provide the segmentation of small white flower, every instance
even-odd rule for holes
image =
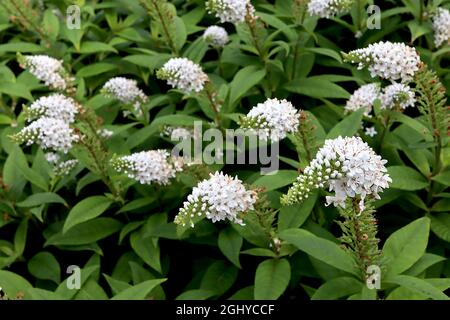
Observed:
[[[102,90],[106,95],[111,96],[123,103],[132,105],[136,114],[141,115],[142,113],[141,108],[140,110],[141,105],[147,102],[148,98],[141,89],[138,88],[136,80],[129,79],[122,77],[116,77],[107,81],[103,87]]]
[[[415,73],[419,70],[420,58],[415,49],[415,48],[407,46],[403,43],[381,42],[369,45],[368,47],[351,51],[346,57],[346,60],[358,64],[358,70],[367,67],[372,77],[380,76],[379,77],[393,81],[398,80],[405,82],[411,81]]]
[[[62,61],[53,58],[45,55],[36,55],[32,56],[25,56],[24,59],[23,68],[27,68],[31,74],[32,74],[37,78],[42,81],[48,86],[54,89],[61,90],[65,90],[68,84],[67,82],[73,80],[68,78],[64,69],[62,65]]]
[[[373,127],[367,127],[365,131],[365,135],[372,137],[376,136],[378,133],[375,128],[375,126],[371,126]]]
[[[210,175],[210,178],[202,181],[194,188],[176,217],[174,222],[177,224],[194,226],[193,218],[204,216],[214,222],[227,219],[233,223],[243,224],[241,215],[245,212],[253,209],[253,206],[257,199],[257,195],[255,191],[247,190],[240,180],[236,177],[225,175],[220,171]]]
[[[251,109],[247,116],[241,119],[241,127],[245,129],[250,129],[255,131],[262,140],[266,140],[270,138],[273,141],[278,141],[286,137],[287,133],[293,133],[298,129],[299,121],[299,114],[297,109],[288,101],[284,99],[282,100],[275,99],[267,99],[264,103],[259,103]]]
[[[382,93],[380,97],[381,103],[381,109],[392,109],[398,106],[402,109],[409,107],[413,107],[415,103],[415,95],[413,90],[407,85],[399,83],[394,83],[384,88]]]
[[[169,126],[165,127],[162,133],[163,136],[167,136],[168,137],[173,141],[189,140],[190,139],[195,136],[194,135],[194,130],[182,127],[174,127]]]
[[[97,134],[104,139],[108,139],[112,137],[114,133],[113,132],[113,131],[103,128],[98,130],[97,129]]]
[[[188,92],[188,93],[193,91],[198,92],[202,91],[206,82],[208,81],[208,77],[203,71],[200,66],[186,58],[173,58],[166,62],[161,69],[157,71],[157,76],[159,79],[166,80],[169,85],[182,91]]]
[[[379,200],[379,192],[388,187],[392,181],[388,174],[385,165],[387,161],[383,159],[378,155],[359,137],[337,137],[339,138],[326,140],[324,145],[318,152],[315,157],[289,190],[287,195],[283,196],[282,202],[286,204],[292,204],[307,198],[310,192],[315,188],[329,187],[329,191],[335,191],[334,196],[326,196],[327,205],[332,204],[338,206],[345,207],[345,203],[348,198],[354,198],[358,197],[360,201],[360,210],[364,210],[364,199],[369,195]]]
[[[351,8],[352,0],[310,0],[308,3],[308,13],[312,16],[318,16],[322,18],[330,18],[347,11]]]
[[[144,151],[132,154],[132,155],[120,157],[112,161],[112,165],[115,170],[119,172],[124,173],[130,178],[136,180],[142,184],[148,184],[155,183],[165,185],[169,183],[170,179],[175,177],[176,173],[182,170],[183,163],[181,158],[175,157],[171,157],[169,153],[165,150],[152,150],[150,151]]]
[[[209,26],[205,31],[203,35],[203,39],[210,44],[215,47],[224,47],[229,40],[228,34],[226,30],[222,27],[218,26]]]
[[[438,8],[436,12],[432,17],[432,24],[434,32],[434,42],[436,47],[439,47],[443,45],[448,44],[450,40],[450,10],[443,8]]]
[[[62,120],[53,118],[42,117],[27,126],[14,136],[15,140],[20,143],[24,143],[27,145],[31,145],[35,143],[39,144],[44,149],[52,149],[56,151],[60,151],[66,154],[71,148],[73,143],[79,141],[79,136],[74,133],[73,129],[70,128],[69,124]]]
[[[28,108],[25,111],[28,119],[32,119],[43,116],[63,120],[64,122],[73,123],[75,120],[75,116],[79,111],[79,107],[75,101],[71,98],[65,96],[61,94],[54,94],[49,96],[40,98],[36,101]]]
[[[369,116],[373,105],[375,101],[379,96],[380,92],[379,84],[366,84],[357,89],[351,96],[347,102],[345,107],[345,111],[348,112],[356,111],[362,108],[366,109],[365,110],[364,115]]]
[[[208,0],[206,3],[208,13],[214,13],[217,18],[219,18],[222,23],[227,22],[236,23],[243,22],[247,14],[253,17],[255,9],[250,2],[250,0]]]
[[[47,152],[49,153],[45,153],[45,157],[48,162],[52,164],[56,164],[60,159],[60,155],[56,154],[58,153],[51,152]]]

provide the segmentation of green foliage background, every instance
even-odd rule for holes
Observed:
[[[399,115],[381,143],[379,135],[372,138],[365,136],[360,126],[362,112],[344,115],[343,106],[356,87],[373,81],[368,73],[343,62],[340,54],[382,40],[407,43],[416,47],[423,61],[436,73],[446,90],[450,92],[450,45],[435,49],[430,21],[422,14],[440,6],[449,7],[449,1],[382,1],[381,5],[381,29],[365,30],[368,1],[356,1],[350,13],[331,20],[312,18],[301,11],[301,0],[252,1],[258,17],[256,39],[245,25],[224,24],[232,40],[221,50],[212,49],[200,38],[204,29],[220,22],[206,12],[203,0],[155,1],[168,12],[161,17],[147,11],[153,0],[76,1],[81,8],[81,30],[68,29],[65,22],[66,8],[72,1],[30,1],[0,0],[0,258],[0,285],[10,298],[41,299],[298,299],[449,299],[443,292],[450,287],[450,265],[448,258],[450,235],[450,152],[447,135],[442,136],[442,148],[436,153],[434,129],[415,107]],[[159,135],[164,125],[191,126],[196,119],[209,123],[215,119],[203,97],[195,94],[186,96],[156,78],[155,72],[172,56],[184,56],[201,65],[210,78],[223,105],[221,113],[223,127],[236,128],[238,117],[269,97],[286,98],[305,112],[316,129],[310,133],[318,148],[326,138],[360,135],[387,160],[393,183],[375,204],[384,262],[381,290],[369,290],[358,277],[351,259],[338,244],[337,208],[324,206],[323,191],[299,205],[281,207],[278,198],[295,179],[298,169],[306,166],[305,150],[296,150],[290,139],[283,139],[280,150],[281,170],[274,176],[261,176],[257,166],[226,166],[222,169],[250,184],[264,187],[273,215],[265,215],[267,229],[256,221],[246,221],[246,226],[201,221],[195,228],[180,234],[172,221],[186,197],[200,177],[192,173],[183,174],[169,186],[161,187],[140,185],[107,169],[108,179],[121,186],[121,199],[112,193],[92,159],[76,151],[71,152],[81,162],[70,175],[54,183],[42,150],[35,146],[21,149],[8,138],[25,125],[21,107],[48,93],[48,89],[28,72],[20,69],[16,60],[16,53],[45,54],[63,60],[67,70],[76,77],[76,99],[102,119],[102,125],[115,133],[106,146],[110,154],[129,154],[136,151],[172,147],[171,142]],[[99,93],[106,80],[119,75],[134,79],[150,98],[144,106],[148,118],[143,121],[134,121],[121,116],[121,104]],[[82,267],[82,288],[72,291],[66,287],[67,269],[71,264]],[[23,16],[13,16],[5,8],[12,3],[18,4]],[[380,132],[383,126],[375,119],[366,119]],[[274,238],[281,242],[279,247],[270,246]],[[354,33],[361,28],[363,36],[355,38]],[[221,166],[210,166],[209,171],[220,170]]]

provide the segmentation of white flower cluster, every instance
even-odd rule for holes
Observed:
[[[25,110],[28,119],[32,119],[43,116],[62,120],[68,123],[74,123],[76,114],[79,112],[79,108],[76,102],[71,98],[65,96],[61,94],[53,94],[46,97],[42,97],[33,103],[30,107]]]
[[[135,112],[141,113],[140,106],[148,101],[148,98],[141,89],[138,88],[136,80],[133,80],[122,77],[116,77],[107,81],[101,90],[108,95],[113,97],[125,104],[129,104],[133,105]]]
[[[203,39],[208,43],[215,47],[223,47],[228,43],[229,39],[227,31],[222,27],[218,26],[209,26],[205,31],[203,35]]]
[[[378,84],[364,84],[354,92],[346,103],[345,110],[346,112],[350,112],[360,110],[358,109],[365,108],[364,116],[369,116],[373,105],[375,101],[379,96],[380,92],[380,88]]]
[[[162,133],[163,136],[168,136],[171,140],[176,141],[187,140],[191,139],[194,135],[194,130],[182,127],[174,127],[169,126],[165,127]]]
[[[23,129],[13,137],[18,143],[24,143],[31,146],[34,142],[38,144],[44,149],[51,149],[65,153],[69,151],[73,143],[79,140],[79,138],[70,127],[68,123],[60,119],[45,117],[41,117]]]
[[[380,95],[381,107],[383,109],[393,109],[398,106],[402,109],[409,107],[413,107],[415,103],[415,95],[413,90],[407,85],[399,83],[393,83],[383,89],[383,93]]]
[[[45,55],[36,55],[32,56],[25,56],[23,68],[27,68],[29,72],[42,81],[48,86],[54,89],[61,90],[65,90],[68,85],[67,81],[72,79],[68,79],[65,75],[65,71],[62,65],[62,61],[53,58]]]
[[[79,162],[75,159],[70,159],[72,160],[63,161],[59,163],[56,165],[55,166],[53,170],[53,174],[56,176],[62,176],[67,175],[77,166]]]
[[[351,0],[310,0],[308,3],[308,13],[312,16],[318,16],[322,18],[330,18],[347,11],[350,9],[353,1]]]
[[[378,193],[389,186],[392,181],[387,172],[385,165],[387,161],[383,159],[378,155],[359,137],[337,137],[339,138],[326,140],[324,146],[320,149],[315,157],[289,190],[287,195],[282,197],[282,202],[286,204],[290,204],[307,199],[312,190],[328,186],[330,191],[335,191],[334,196],[326,196],[327,205],[332,204],[338,206],[345,207],[345,203],[348,198],[359,198],[360,211],[364,209],[364,199],[369,195],[379,200]]]
[[[253,6],[250,2],[250,0],[210,0],[206,2],[206,6],[208,10],[208,13],[214,13],[217,18],[219,18],[222,23],[227,22],[236,23],[243,22],[247,14],[253,16],[255,11]]]
[[[449,43],[450,39],[450,10],[443,8],[438,8],[436,12],[432,17],[432,23],[434,34],[434,41],[436,48],[441,46]]]
[[[278,141],[286,137],[287,133],[293,133],[298,129],[299,121],[299,114],[297,109],[288,101],[284,99],[280,100],[275,98],[266,100],[264,103],[259,103],[251,109],[247,116],[241,119],[241,128],[248,129],[255,131],[262,140],[266,140],[270,138],[273,141]]]
[[[368,47],[351,51],[345,58],[352,63],[358,63],[358,69],[368,68],[372,77],[378,76],[392,81],[399,80],[402,82],[407,82],[411,80],[418,69],[419,71],[420,58],[415,49],[415,48],[407,46],[403,43],[394,43],[386,41],[386,42],[381,41],[377,43],[368,45]]]
[[[161,69],[157,71],[157,76],[159,79],[166,80],[169,85],[182,91],[188,92],[188,93],[193,91],[198,92],[202,91],[206,82],[208,81],[208,77],[203,71],[201,67],[193,62],[186,58],[173,58],[166,62]]]
[[[204,216],[214,222],[227,219],[233,223],[243,224],[242,214],[249,210],[253,210],[253,206],[257,199],[257,195],[255,191],[247,190],[240,180],[224,174],[220,171],[210,175],[210,178],[202,181],[194,188],[176,217],[174,222],[183,226],[187,225],[194,226],[194,221]]]
[[[147,184],[156,183],[161,185],[165,185],[169,183],[170,179],[175,177],[176,173],[182,170],[183,163],[182,158],[171,157],[169,153],[165,150],[152,150],[150,151],[144,151],[121,157],[112,160],[112,165],[115,170],[119,172],[124,173],[130,178],[136,180],[142,184]]]

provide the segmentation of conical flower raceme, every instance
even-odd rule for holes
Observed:
[[[203,39],[208,43],[214,47],[218,47],[219,48],[223,47],[228,43],[229,39],[227,31],[222,27],[218,26],[209,26],[205,31],[203,35]]]
[[[415,98],[415,94],[413,90],[407,85],[399,83],[395,83],[383,88],[382,94],[380,95],[381,107],[383,109],[393,109],[397,107],[401,109],[404,109],[408,107],[413,107],[416,101]]]
[[[432,17],[432,23],[434,34],[434,43],[436,47],[439,47],[450,43],[450,10],[443,8],[438,8],[436,12]]]
[[[322,18],[330,18],[343,13],[349,11],[352,5],[353,1],[351,0],[310,0],[308,3],[308,13],[312,16],[318,16]]]
[[[140,109],[141,105],[147,102],[148,98],[141,89],[138,88],[136,80],[133,80],[122,77],[116,77],[107,81],[103,87],[102,90],[106,95],[111,96],[123,103],[132,105],[134,107],[134,111],[139,114],[142,113]]]
[[[199,92],[203,90],[205,84],[208,80],[208,76],[203,71],[201,67],[193,62],[186,58],[173,58],[166,62],[161,69],[157,71],[157,76],[159,79],[166,80],[172,87],[188,93],[193,92],[191,91]]]
[[[384,189],[389,187],[389,183],[392,181],[388,174],[385,165],[387,161],[383,159],[378,155],[359,137],[337,137],[339,138],[326,140],[324,145],[318,152],[315,157],[293,185],[288,191],[287,195],[284,195],[281,200],[283,204],[291,204],[305,200],[314,189],[322,189],[328,187],[329,191],[334,191],[334,195],[325,197],[327,205],[332,204],[345,208],[345,203],[348,198],[355,198],[359,200],[360,209],[364,210],[364,199],[369,196],[379,200],[379,193]]]
[[[194,188],[183,205],[175,219],[174,223],[184,226],[188,225],[194,227],[195,220],[204,217],[215,222],[224,220],[228,220],[235,223],[243,224],[243,214],[252,209],[257,199],[257,195],[255,191],[246,189],[242,182],[236,177],[234,178],[221,172],[217,172],[210,175],[210,178],[202,181]]]
[[[125,174],[130,178],[135,180],[142,184],[150,184],[154,183],[162,185],[165,185],[169,183],[171,179],[175,177],[177,172],[181,171],[183,166],[183,159],[179,157],[173,157],[165,150],[152,150],[150,151],[144,151],[125,156],[119,157],[112,160],[112,167],[117,171]]]
[[[226,22],[230,22],[235,24],[241,22],[245,21],[247,14],[254,17],[254,8],[250,1],[251,0],[208,0],[206,3],[206,7],[209,13],[214,14],[222,23]]]
[[[44,150],[49,149],[66,153],[72,148],[73,143],[78,141],[79,137],[69,125],[68,123],[62,120],[48,117],[42,117],[23,128],[20,132],[13,136],[13,139],[19,143],[24,143],[27,145],[31,145],[35,143],[41,146]]]
[[[43,116],[46,117],[58,119],[68,123],[72,123],[75,121],[75,117],[78,113],[80,108],[78,104],[71,98],[65,96],[61,94],[53,94],[46,97],[42,97],[32,103],[30,107],[25,109],[25,113],[29,121]]]
[[[406,82],[411,81],[415,73],[419,70],[420,58],[415,49],[402,43],[382,42],[371,44],[365,48],[354,50],[344,55],[346,61],[358,64],[358,70],[367,67],[372,77],[378,77],[392,81],[401,80],[401,82]]]
[[[362,108],[366,109],[365,110],[364,115],[369,116],[375,101],[379,96],[380,92],[380,88],[378,84],[366,84],[355,90],[347,102],[345,107],[345,111],[348,112],[356,111]]]
[[[249,129],[256,132],[260,139],[265,140],[270,139],[273,141],[278,141],[286,137],[287,133],[293,133],[297,131],[299,124],[299,120],[300,116],[297,109],[288,101],[284,99],[282,100],[275,99],[267,99],[264,103],[258,103],[257,106],[253,107],[247,115],[241,119],[240,124],[242,129]]]
[[[21,56],[19,60],[21,67],[26,69],[37,78],[42,81],[48,86],[53,89],[60,90],[64,90],[68,88],[69,82],[74,80],[68,76],[62,65],[62,61],[53,58],[45,55],[35,55],[33,56]]]

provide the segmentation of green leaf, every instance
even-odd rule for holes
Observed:
[[[46,280],[50,280],[58,284],[60,281],[61,272],[59,263],[51,253],[43,251],[45,252],[40,252],[30,259],[28,263],[28,270],[35,278]]]
[[[162,279],[156,279],[148,280],[124,290],[118,294],[114,296],[111,300],[144,300],[151,291],[156,287],[168,279],[164,278]]]
[[[410,31],[411,35],[411,39],[410,43],[412,43],[418,38],[428,33],[432,32],[432,30],[430,26],[426,24],[420,23],[418,22],[420,21],[412,20],[407,25]]]
[[[175,35],[175,39],[174,43],[175,47],[179,52],[187,40],[187,36],[186,27],[184,23],[183,19],[177,16],[174,17]]]
[[[36,193],[29,196],[29,197],[22,201],[15,204],[19,207],[32,207],[39,206],[43,204],[52,203],[59,203],[65,205],[66,207],[68,206],[65,200],[57,194],[52,192],[46,192],[42,193]]]
[[[0,87],[0,93],[2,93],[6,94],[10,96],[19,97],[26,99],[30,101],[34,100],[29,90],[24,84],[20,83],[15,83],[3,82],[1,86]]]
[[[205,300],[214,296],[215,292],[210,290],[198,289],[192,289],[194,290],[189,290],[184,292],[178,296],[175,300]]]
[[[435,176],[432,177],[432,180],[436,181],[444,185],[449,186],[450,184],[450,170],[448,170],[440,173]]]
[[[431,211],[438,212],[450,212],[450,200],[449,198],[445,198],[438,201],[432,206]]]
[[[401,166],[391,166],[386,169],[388,169],[388,173],[392,180],[390,187],[403,190],[407,190],[411,191],[423,189],[429,185],[428,181],[418,172],[411,167]]]
[[[52,9],[47,9],[44,14],[43,21],[43,26],[46,32],[46,33],[51,40],[54,41],[57,39],[59,32],[60,27],[58,18],[55,14]]]
[[[94,76],[116,69],[118,67],[114,64],[109,63],[105,63],[99,62],[101,63],[96,63],[88,65],[84,67],[77,71],[77,77],[81,77],[84,78]]]
[[[331,241],[316,236],[308,231],[301,229],[287,229],[279,233],[280,238],[295,246],[313,257],[326,263],[336,268],[358,276],[359,276],[359,272],[356,269],[352,257],[335,243]]]
[[[419,275],[430,267],[435,264],[446,260],[446,258],[434,254],[426,253],[425,253],[414,265],[403,273],[406,275],[415,276],[419,276]]]
[[[15,234],[14,241],[14,250],[17,257],[23,256],[22,255],[25,249],[27,236],[28,228],[28,218],[23,218]]]
[[[42,289],[38,288],[30,288],[26,291],[24,299],[27,300],[41,300],[39,301],[46,300],[64,300],[64,298],[58,294],[57,293]]]
[[[81,44],[80,53],[84,54],[88,54],[100,52],[112,52],[117,53],[116,49],[110,45],[102,42],[92,41],[86,41]]]
[[[311,300],[334,300],[354,294],[361,291],[364,284],[360,281],[350,277],[340,277],[328,281],[321,285],[312,296]]]
[[[352,113],[337,124],[331,129],[326,138],[329,139],[337,138],[338,136],[347,137],[351,137],[355,135],[361,127],[361,123],[364,111],[364,109],[360,109]]]
[[[275,174],[271,174],[262,176],[256,180],[253,184],[258,187],[264,187],[266,191],[270,191],[289,185],[295,181],[299,173],[294,170],[278,170]]]
[[[285,259],[271,259],[262,262],[258,265],[255,276],[254,297],[257,300],[274,300],[280,297],[286,289],[289,283],[291,275],[291,270],[289,262]]]
[[[76,204],[70,211],[66,220],[64,224],[63,233],[66,233],[68,230],[81,223],[95,218],[99,216],[106,211],[113,201],[105,196],[93,196],[88,198],[84,199]]]
[[[103,274],[109,285],[110,286],[113,293],[113,294],[117,294],[131,287],[131,285],[124,281],[119,280],[111,277],[105,274]]]
[[[330,57],[334,59],[340,63],[342,63],[342,59],[340,54],[334,50],[325,48],[305,48],[304,50],[308,52],[311,52],[323,55]]]
[[[432,214],[426,215],[430,218],[431,222],[431,229],[433,232],[435,234],[440,238],[448,242],[450,242],[450,217],[449,212],[430,215]]]
[[[289,206],[283,206],[280,210],[278,221],[278,230],[280,231],[291,228],[297,228],[301,226],[308,218],[313,209],[319,194],[315,192],[300,204],[297,204]]]
[[[5,52],[21,52],[34,53],[41,52],[45,51],[45,48],[35,44],[26,42],[14,42],[10,43],[0,44],[0,53]]]
[[[136,54],[138,55],[129,55],[123,58],[123,60],[124,60],[139,66],[149,68],[147,69],[153,70],[157,69],[163,66],[164,63],[169,59],[170,59],[171,55],[160,53],[152,55]]]
[[[149,237],[143,237],[140,232],[134,232],[130,237],[130,243],[133,249],[140,258],[151,267],[157,271],[161,273],[160,251],[157,243],[157,239]]]
[[[77,225],[72,228],[63,234],[61,231],[52,236],[46,241],[45,246],[52,245],[81,245],[90,244],[107,237],[121,229],[122,225],[120,222],[111,218],[98,218]]]
[[[11,298],[15,298],[17,294],[24,293],[30,288],[32,287],[30,283],[25,279],[19,275],[9,271],[4,270],[0,270],[0,286],[5,293]]]
[[[216,296],[220,296],[226,292],[233,284],[236,279],[238,272],[237,268],[223,261],[217,261],[209,266],[201,280],[200,289],[206,290],[214,292]]]
[[[266,71],[256,66],[247,66],[238,71],[230,84],[230,105],[232,106],[236,104],[238,100],[246,94],[249,90],[257,85],[266,75]]]
[[[239,261],[239,257],[241,246],[242,248],[243,239],[233,228],[229,227],[220,232],[218,239],[218,245],[223,254],[235,265],[239,268],[242,268]]]
[[[296,93],[308,96],[315,98],[340,98],[347,99],[351,96],[347,91],[338,85],[330,81],[322,79],[320,76],[312,76],[312,77],[296,79],[288,83],[284,86],[286,90]]]
[[[424,217],[414,221],[393,233],[389,237],[386,241],[383,247],[382,252],[383,257],[387,260],[387,272],[385,277],[393,276],[401,273],[409,268],[423,256],[428,243],[428,239],[430,227],[430,218]]]
[[[442,292],[431,284],[421,279],[405,275],[397,275],[390,278],[385,282],[397,284],[404,287],[421,294],[432,299],[437,300],[450,300],[449,297]]]

